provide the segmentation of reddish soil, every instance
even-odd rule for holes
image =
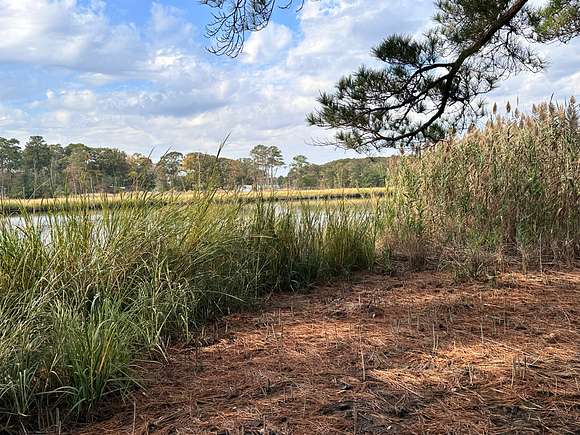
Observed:
[[[142,368],[147,384],[121,404],[111,405],[111,417],[73,431],[85,434],[340,434],[439,433],[580,433],[580,269],[539,274],[505,274],[490,283],[455,283],[444,273],[423,272],[394,277],[369,274],[358,275],[348,282],[331,283],[306,294],[273,295],[259,312],[230,315],[213,324],[199,340],[199,348],[171,348],[167,364],[147,364]]]

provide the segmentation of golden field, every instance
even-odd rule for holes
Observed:
[[[383,196],[387,190],[386,188],[343,188],[341,189],[325,189],[303,190],[284,189],[278,190],[264,190],[248,192],[218,190],[213,193],[195,191],[183,192],[168,191],[163,193],[141,192],[132,192],[116,194],[107,194],[103,193],[79,195],[51,198],[27,199],[0,199],[0,211],[6,214],[33,213],[38,212],[66,210],[80,208],[88,208],[98,209],[126,205],[153,204],[166,204],[171,203],[182,204],[195,201],[203,196],[212,195],[214,200],[221,201],[233,201],[252,202],[257,200],[278,201],[320,200],[377,197]]]

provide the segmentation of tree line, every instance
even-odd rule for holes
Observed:
[[[116,193],[124,191],[182,191],[204,189],[210,187],[230,189],[280,188],[284,187],[298,189],[310,188],[373,187],[383,185],[388,158],[344,159],[321,165],[311,164],[304,155],[295,156],[288,165],[289,173],[285,176],[277,175],[286,164],[279,148],[275,146],[256,145],[247,158],[233,159],[198,152],[182,153],[174,151],[166,153],[155,163],[150,156],[138,153],[130,155],[116,148],[100,147],[91,147],[81,143],[73,143],[68,145],[50,144],[41,136],[32,136],[23,145],[16,139],[0,138],[0,198],[45,198],[70,194],[93,193]]]

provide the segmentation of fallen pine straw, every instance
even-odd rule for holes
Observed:
[[[358,275],[350,282],[332,283],[307,295],[275,295],[261,313],[235,314],[222,319],[198,337],[199,348],[174,348],[166,365],[145,364],[141,369],[148,386],[122,403],[114,403],[98,417],[102,420],[73,430],[85,434],[149,433],[286,434],[467,433],[577,433],[580,423],[580,270],[552,271],[545,274],[503,274],[495,282],[454,284],[446,274],[425,272],[394,278],[376,275]]]

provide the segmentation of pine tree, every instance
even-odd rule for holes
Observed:
[[[338,82],[334,92],[323,92],[318,100],[321,107],[307,117],[309,124],[333,130],[336,134],[332,144],[359,151],[396,147],[417,149],[428,143],[436,142],[450,132],[466,129],[484,113],[483,96],[497,87],[501,81],[524,70],[538,72],[545,68],[545,62],[532,48],[532,43],[566,42],[580,34],[580,0],[549,0],[541,5],[533,5],[531,0],[437,0],[433,27],[420,39],[401,35],[391,35],[373,49],[373,56],[383,63],[381,68],[362,68]],[[261,30],[268,24],[277,5],[286,9],[293,5],[293,1],[265,0],[242,1],[236,0],[204,0],[203,3],[216,9],[215,21],[208,25],[208,36],[214,39],[213,52],[235,56],[239,54],[248,32]],[[299,8],[304,2],[298,1]]]

